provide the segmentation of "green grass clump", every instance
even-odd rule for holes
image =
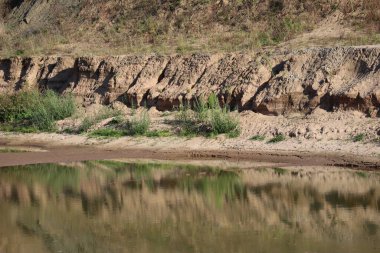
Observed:
[[[98,137],[114,138],[118,138],[123,136],[124,135],[123,131],[116,129],[106,128],[102,128],[104,129],[99,129],[94,131],[89,134],[90,137],[95,137],[100,138]]]
[[[186,107],[181,105],[180,110],[176,117],[178,123],[181,129],[180,134],[186,136],[194,136],[198,135],[209,136],[213,136],[221,134],[226,134],[232,138],[236,137],[240,135],[240,124],[238,119],[231,114],[230,110],[226,107],[221,107],[218,100],[217,96],[213,94],[208,98],[207,103],[201,100],[197,101],[193,111]]]
[[[355,135],[352,139],[353,142],[360,142],[364,140],[365,136],[366,135],[362,133],[362,134]]]
[[[166,130],[153,130],[155,131],[150,131],[146,132],[145,136],[148,137],[168,137],[172,135],[172,133],[170,131]]]
[[[231,116],[228,109],[226,108],[218,108],[214,109],[211,109],[210,123],[213,134],[227,134],[231,137],[235,137],[239,135],[240,134],[239,125],[237,118]]]
[[[148,131],[151,123],[149,115],[146,110],[138,115],[133,115],[131,119],[127,121],[126,125],[125,126],[125,132],[127,135],[134,136],[145,135]]]
[[[54,92],[49,90],[45,92],[40,92],[36,90],[29,91],[23,91],[10,95],[5,94],[0,96],[0,123],[2,123],[2,130],[30,132],[41,131],[53,131],[55,128],[55,121],[64,119],[73,115],[76,109],[76,104],[73,97],[70,95],[64,95],[60,96]]]
[[[284,135],[280,134],[281,135],[277,135],[273,138],[268,141],[268,143],[276,143],[281,142],[286,140],[286,137]]]
[[[122,121],[121,116],[122,112],[108,107],[104,107],[98,112],[94,115],[90,116],[84,118],[80,126],[79,127],[77,132],[81,133],[86,132],[93,126],[97,124],[103,120],[111,118],[116,118],[110,123],[119,123]]]
[[[26,150],[18,149],[8,148],[0,148],[0,153],[24,153],[29,151]]]
[[[248,140],[255,141],[264,141],[265,140],[265,136],[260,135],[256,135],[252,137]]]

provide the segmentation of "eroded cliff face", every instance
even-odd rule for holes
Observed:
[[[319,107],[327,111],[342,110],[355,110],[363,112],[372,117],[380,117],[380,47],[351,47],[347,48],[310,49],[292,52],[264,52],[248,54],[223,54],[209,55],[205,54],[162,56],[155,55],[141,56],[91,57],[41,57],[0,59],[0,93],[12,92],[29,87],[37,87],[41,89],[52,89],[62,93],[72,92],[85,106],[94,103],[109,104],[119,100],[128,105],[144,105],[157,107],[158,110],[172,110],[180,104],[193,104],[195,100],[213,93],[217,93],[221,103],[240,110],[250,110],[269,115],[281,115],[295,112],[308,113]]]

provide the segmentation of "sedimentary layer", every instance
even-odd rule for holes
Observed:
[[[109,104],[119,100],[128,105],[155,107],[159,110],[171,110],[182,104],[193,105],[196,101],[213,93],[217,94],[221,104],[242,110],[249,110],[268,115],[280,115],[292,113],[309,113],[318,108],[328,111],[347,110],[361,111],[372,117],[380,117],[380,47],[342,47],[338,48],[318,48],[293,51],[264,51],[247,54],[238,53],[230,54],[202,54],[162,56],[158,55],[98,57],[32,57],[0,59],[0,93],[10,93],[27,88],[52,89],[60,93],[73,93],[84,106],[96,103]]]

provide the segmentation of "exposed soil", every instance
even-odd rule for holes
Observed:
[[[156,55],[144,56],[86,57],[41,57],[0,59],[0,93],[13,92],[23,88],[37,87],[41,89],[52,89],[62,93],[73,93],[84,106],[95,104],[110,104],[121,102],[129,106],[133,105],[155,107],[160,111],[172,110],[182,104],[193,104],[196,99],[208,97],[212,93],[217,94],[221,104],[242,110],[250,110],[267,115],[284,115],[296,112],[307,114],[319,108],[328,112],[340,110],[353,110],[362,112],[371,117],[380,117],[380,97],[379,83],[380,69],[380,47],[343,47],[339,48],[321,48],[284,52],[279,51],[275,52],[268,51],[246,54],[205,54],[161,56]]]

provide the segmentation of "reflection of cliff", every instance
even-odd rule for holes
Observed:
[[[283,173],[279,174],[272,170],[245,170],[239,175],[233,172],[214,170],[210,168],[196,168],[165,165],[137,165],[100,162],[90,162],[72,165],[76,169],[65,166],[47,167],[45,171],[42,165],[0,171],[0,213],[9,219],[6,227],[0,222],[0,236],[6,233],[10,226],[40,237],[52,249],[82,242],[83,238],[72,238],[77,233],[88,235],[88,240],[113,240],[116,245],[127,245],[131,240],[149,244],[145,239],[149,237],[162,238],[162,232],[171,235],[174,242],[185,241],[191,245],[204,242],[209,236],[210,229],[221,236],[229,236],[235,232],[235,237],[231,239],[238,241],[246,237],[254,241],[251,234],[256,231],[257,240],[268,240],[277,233],[282,233],[281,240],[287,240],[295,236],[301,240],[312,238],[313,242],[322,241],[331,246],[331,239],[348,242],[355,240],[356,245],[352,250],[370,246],[371,238],[380,238],[380,182],[377,173],[364,177],[349,171],[330,170],[332,171],[315,170],[293,173]],[[239,231],[249,231],[249,234],[239,234]],[[88,242],[86,246],[99,243]],[[195,238],[188,238],[193,234]]]

